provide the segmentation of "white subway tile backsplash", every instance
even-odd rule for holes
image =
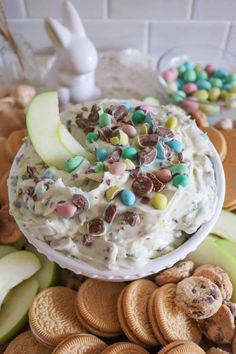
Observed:
[[[22,18],[26,16],[26,14],[24,0],[2,0],[2,4],[3,4],[6,15],[9,18]]]
[[[235,20],[236,18],[236,1],[234,0],[195,0],[193,8],[193,17],[194,19],[205,20]]]
[[[224,45],[225,33],[228,29],[228,25],[227,22],[203,22],[193,21],[191,22],[158,22],[150,24],[150,37],[149,50],[153,55],[158,56],[165,50],[169,48],[183,44],[209,44],[217,46],[222,48]]]
[[[109,14],[111,18],[122,19],[153,19],[157,20],[159,19],[163,20],[182,19],[186,19],[188,7],[189,0],[127,0],[109,0]]]
[[[60,11],[62,0],[25,0],[28,16],[32,18],[43,18],[47,16],[50,16],[58,18],[62,15]],[[103,17],[103,0],[71,0],[75,6],[78,10],[82,18],[92,19],[101,18]],[[14,0],[17,1],[19,0]]]
[[[228,40],[226,49],[230,51],[236,55],[236,22],[232,24],[230,31]]]

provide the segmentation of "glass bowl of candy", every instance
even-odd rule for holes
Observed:
[[[209,116],[215,116],[227,110],[227,114],[236,108],[236,56],[224,50],[210,46],[199,45],[199,46],[186,45],[167,50],[159,59],[157,65],[157,76],[166,97],[174,103],[181,106],[189,111],[201,110]]]

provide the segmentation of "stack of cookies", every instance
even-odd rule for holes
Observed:
[[[235,145],[236,137],[236,122],[234,122],[228,118],[222,118],[216,123],[214,127],[210,126],[204,113],[200,111],[191,112],[191,117],[196,120],[197,125],[206,133],[214,145],[223,163],[226,181],[226,192],[224,204],[223,208],[231,211],[236,210],[236,190],[235,186],[236,170],[236,143]]]

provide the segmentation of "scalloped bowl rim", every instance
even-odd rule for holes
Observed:
[[[54,250],[45,242],[32,237],[21,223],[16,218],[16,223],[29,242],[36,248],[38,252],[44,254],[49,260],[57,263],[61,268],[65,268],[70,270],[76,274],[81,274],[91,278],[109,281],[128,281],[148,276],[173,265],[178,261],[183,259],[190,253],[195,250],[208,234],[211,231],[219,216],[223,205],[225,192],[225,180],[223,167],[219,156],[211,142],[209,141],[211,152],[212,150],[212,155],[211,159],[214,167],[216,179],[217,195],[218,199],[214,213],[211,219],[200,227],[197,232],[181,245],[172,251],[164,255],[150,261],[141,268],[136,267],[129,269],[125,269],[113,270],[97,268],[83,261],[65,255],[61,252]],[[16,159],[24,152],[24,143],[19,150],[13,162],[9,176],[9,180],[16,168]],[[11,205],[13,194],[10,187],[9,190],[9,200]]]

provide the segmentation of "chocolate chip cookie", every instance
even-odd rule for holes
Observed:
[[[181,261],[177,263],[172,267],[164,270],[158,273],[155,278],[155,283],[156,281],[157,285],[161,286],[168,283],[177,283],[182,280],[188,277],[192,274],[194,266],[194,264],[192,261],[188,260],[189,261]]]
[[[201,331],[204,333],[206,337],[216,343],[221,344],[230,344],[232,341],[234,334],[235,329],[234,318],[230,310],[227,306],[223,304],[217,312],[211,317],[204,320],[200,320],[199,323]]]
[[[210,264],[206,264],[200,266],[195,269],[194,274],[194,275],[198,276],[202,276],[207,278],[209,279],[218,286],[221,291],[223,300],[224,299],[229,300],[232,296],[233,291],[233,287],[229,277],[227,273],[221,268],[217,266]]]
[[[220,290],[213,282],[208,279],[204,277],[196,276],[192,276],[185,279],[178,283],[176,291],[175,304],[180,308],[191,318],[198,320],[208,318],[214,315],[219,309],[222,304],[222,296]]]

